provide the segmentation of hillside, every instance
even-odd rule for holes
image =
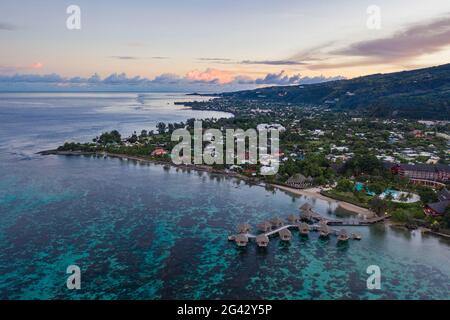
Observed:
[[[346,80],[342,80],[309,85],[281,86],[256,89],[222,94],[222,96],[243,99],[292,103],[305,103],[321,105],[338,110],[350,111],[354,110],[370,116],[385,117],[397,117],[417,119],[431,119],[450,120],[450,64],[435,67],[385,74],[377,74]]]

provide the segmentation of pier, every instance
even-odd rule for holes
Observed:
[[[330,235],[336,236],[338,241],[344,242],[350,240],[362,240],[362,235],[354,233],[349,233],[344,229],[337,230],[329,227],[332,226],[369,226],[388,219],[391,216],[387,215],[368,219],[347,221],[343,220],[327,218],[318,213],[308,204],[305,204],[299,208],[301,212],[298,218],[292,214],[288,216],[286,225],[280,217],[275,217],[269,221],[265,221],[259,224],[258,229],[262,232],[258,234],[254,234],[250,232],[251,226],[247,223],[239,225],[237,229],[238,234],[227,237],[229,241],[234,241],[239,247],[245,247],[250,240],[254,240],[259,247],[267,247],[270,241],[270,237],[279,236],[281,241],[290,241],[292,236],[292,230],[298,230],[300,235],[306,236],[311,232],[319,232],[320,237],[324,238]]]
[[[352,233],[348,234],[345,229],[340,230],[329,228],[324,231],[323,226],[316,224],[312,225],[308,225],[308,232],[301,232],[301,225],[295,224],[296,225],[287,224],[269,231],[261,233],[257,235],[253,234],[249,232],[244,233],[240,233],[236,235],[232,235],[228,237],[228,241],[235,241],[237,245],[241,247],[245,247],[251,240],[255,240],[255,241],[259,247],[267,247],[269,243],[271,237],[275,236],[279,236],[282,241],[291,241],[291,230],[299,230],[301,235],[307,235],[311,231],[316,232],[320,232],[320,237],[328,237],[329,235],[333,235],[337,237],[339,241],[356,240],[360,240],[362,239],[361,235]]]

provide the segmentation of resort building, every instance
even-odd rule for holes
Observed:
[[[313,184],[313,178],[311,177],[306,178],[304,175],[300,174],[295,174],[295,175],[289,178],[286,184],[290,187],[298,189],[304,189],[312,186]]]
[[[395,164],[391,166],[391,173],[401,176],[409,178],[412,183],[427,185],[436,187],[443,186],[444,183],[450,181],[450,166],[438,164],[434,165],[426,164]]]

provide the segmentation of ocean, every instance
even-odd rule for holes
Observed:
[[[290,244],[272,238],[266,251],[252,244],[241,250],[226,238],[234,232],[238,223],[247,222],[253,226],[274,216],[286,217],[307,202],[323,215],[334,217],[348,214],[335,205],[319,199],[291,195],[279,190],[250,185],[235,178],[110,158],[49,156],[40,156],[36,152],[53,148],[67,141],[88,141],[105,131],[115,129],[126,135],[144,129],[153,130],[157,122],[177,122],[192,118],[222,117],[231,115],[215,112],[195,111],[174,105],[174,101],[188,101],[194,98],[175,93],[0,93],[0,299],[450,299],[450,241],[381,225],[366,227],[348,227],[348,231],[362,233],[363,240],[339,244],[334,237],[324,241],[312,232],[308,238],[301,238],[296,231]],[[68,265],[78,265],[81,270],[81,290],[69,290],[66,286]],[[369,290],[366,285],[367,267],[378,265],[381,271],[381,290]]]

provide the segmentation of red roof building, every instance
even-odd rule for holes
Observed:
[[[151,156],[162,156],[167,154],[168,153],[165,149],[161,148],[157,148],[155,149],[151,152]]]

